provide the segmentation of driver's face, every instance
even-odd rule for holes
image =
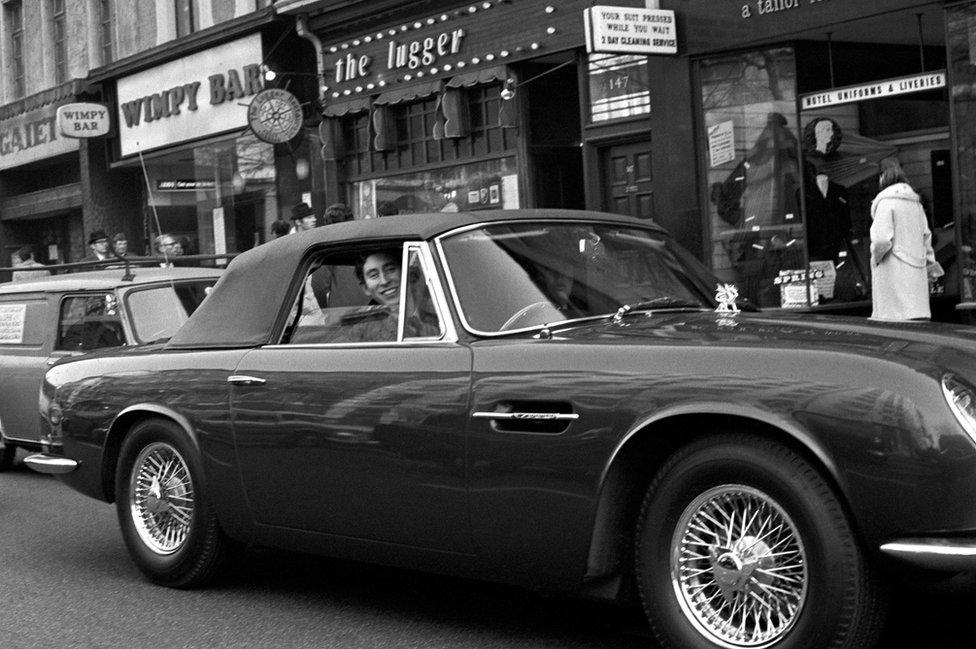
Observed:
[[[363,285],[365,293],[379,304],[390,306],[398,304],[399,300],[400,280],[401,275],[399,262],[390,255],[385,253],[375,253],[368,256],[363,265]]]
[[[567,268],[565,273],[564,271],[556,268],[542,267],[541,274],[545,284],[545,288],[550,298],[560,306],[565,306],[569,304],[571,291],[573,286],[573,280]]]

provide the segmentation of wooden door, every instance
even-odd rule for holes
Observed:
[[[609,212],[649,219],[653,217],[653,189],[652,182],[650,140],[614,146],[604,149],[602,156],[604,204],[604,209]]]

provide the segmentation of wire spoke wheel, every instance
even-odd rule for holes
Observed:
[[[741,485],[722,485],[703,493],[686,507],[676,527],[671,546],[671,569],[672,583],[683,613],[700,632],[726,647],[764,647],[783,637],[793,625],[805,603],[808,579],[806,554],[795,524],[776,502],[759,490]]]
[[[170,555],[181,549],[190,533],[194,510],[194,491],[189,469],[184,459],[174,447],[166,443],[156,442],[145,447],[136,458],[131,476],[129,509],[135,529],[143,543],[152,551],[161,555]]]

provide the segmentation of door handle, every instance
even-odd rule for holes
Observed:
[[[471,417],[481,419],[516,420],[549,421],[574,421],[580,417],[577,413],[530,412],[482,412],[474,412]]]
[[[265,379],[257,377],[245,375],[232,375],[227,378],[227,382],[236,385],[250,386],[253,385],[261,385],[265,383]]]

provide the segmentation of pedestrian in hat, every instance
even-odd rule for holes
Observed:
[[[90,249],[90,253],[80,261],[84,262],[99,261],[110,258],[109,247],[109,240],[108,236],[104,230],[99,229],[92,232],[88,238],[88,242]]]
[[[292,208],[292,217],[293,225],[290,231],[292,233],[310,230],[317,226],[317,219],[314,210],[307,204],[302,202]]]

